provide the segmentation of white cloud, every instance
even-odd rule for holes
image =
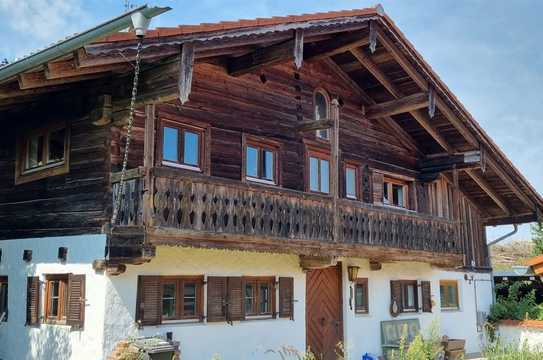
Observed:
[[[13,42],[10,45],[12,54],[18,56],[33,50],[37,47],[43,47],[74,33],[88,27],[88,20],[83,9],[83,2],[80,0],[0,0],[0,14],[3,24],[7,31],[3,31],[10,39],[12,36],[23,41]]]

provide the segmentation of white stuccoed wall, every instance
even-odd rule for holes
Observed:
[[[435,319],[438,323],[441,335],[447,335],[451,338],[458,338],[465,339],[467,353],[475,353],[480,352],[481,334],[477,332],[476,314],[473,282],[469,284],[464,278],[464,272],[444,271],[423,263],[384,263],[380,271],[370,271],[368,261],[361,259],[345,259],[343,263],[344,324],[345,328],[344,337],[349,360],[360,360],[365,352],[381,355],[381,333],[380,322],[386,320],[419,318],[423,335]],[[422,280],[431,281],[431,290],[433,303],[432,313],[402,314],[395,318],[389,314],[390,296],[390,280]],[[349,307],[350,282],[348,281],[347,270],[347,265],[354,265],[361,266],[358,274],[359,278],[368,278],[369,296],[369,315],[355,314]],[[460,307],[459,311],[440,312],[439,280],[458,280],[459,287]],[[475,277],[486,281],[477,282],[478,310],[488,312],[492,299],[492,287],[490,282],[491,274],[476,274]]]
[[[106,238],[102,235],[85,235],[83,236],[73,236],[10,240],[0,241],[0,247],[3,253],[0,265],[0,275],[7,275],[9,280],[9,298],[8,302],[9,318],[7,323],[0,323],[0,359],[5,360],[41,359],[45,360],[84,359],[100,359],[102,355],[103,341],[103,321],[105,297],[105,275],[96,274],[92,267],[92,261],[103,257]],[[86,311],[84,331],[70,331],[70,327],[55,325],[42,325],[38,327],[26,327],[26,296],[27,276],[40,276],[40,280],[44,279],[43,274],[60,274],[63,273],[86,274]],[[57,260],[58,250],[62,246],[68,247],[68,260],[64,265]],[[22,260],[23,249],[30,249],[34,252],[32,262],[28,264]],[[42,298],[44,292],[42,286]]]
[[[536,326],[533,325],[539,321],[528,321],[532,325],[528,325],[519,321],[519,325],[509,325],[499,324],[498,329],[498,334],[500,339],[503,343],[517,346],[520,350],[525,345],[532,349],[541,351],[543,348],[543,322],[542,322]]]
[[[280,359],[280,355],[268,351],[277,351],[286,346],[301,350],[305,349],[305,275],[299,266],[298,256],[261,253],[253,253],[237,251],[208,250],[168,247],[157,247],[157,257],[147,264],[135,266],[128,266],[127,272],[119,276],[108,278],[106,304],[104,357],[110,353],[117,341],[133,336],[165,335],[169,331],[173,332],[174,340],[181,341],[182,360],[211,360],[216,353],[223,360],[253,360]],[[165,324],[157,326],[148,326],[139,331],[135,325],[137,275],[199,275],[214,276],[294,276],[294,321],[287,319],[271,319],[234,322],[234,326],[222,323]]]

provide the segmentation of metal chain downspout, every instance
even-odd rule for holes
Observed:
[[[114,225],[117,223],[118,214],[120,210],[123,200],[124,200],[122,195],[124,190],[126,172],[127,168],[128,156],[131,139],[137,93],[138,83],[139,79],[140,65],[143,37],[139,37],[138,42],[135,63],[134,77],[131,98],[127,128],[126,140],[123,160],[119,184],[115,196],[117,201],[114,205],[113,212],[111,220],[111,224]]]

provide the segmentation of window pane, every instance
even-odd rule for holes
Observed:
[[[357,285],[355,291],[355,304],[356,308],[366,308],[366,304],[365,303],[366,299],[365,290],[365,286],[361,285]]]
[[[246,175],[250,177],[257,178],[258,176],[258,149],[250,146],[247,146],[246,153]]]
[[[199,134],[188,131],[184,131],[184,163],[190,165],[195,166],[199,166]]]
[[[65,129],[61,129],[51,133],[49,136],[49,144],[48,163],[52,163],[61,161],[64,159],[65,139]]]
[[[326,160],[320,160],[321,176],[320,180],[321,184],[321,188],[320,191],[324,193],[329,193],[329,162]]]
[[[414,285],[407,285],[407,306],[410,308],[414,308],[415,306],[415,289]]]
[[[254,300],[254,288],[252,284],[246,284],[245,287],[245,313],[248,314],[254,314],[253,302]]]
[[[168,161],[179,162],[178,153],[178,130],[173,128],[164,127],[163,142],[163,159]]]
[[[184,292],[183,307],[184,315],[187,316],[192,316],[196,315],[196,284],[192,283],[188,283],[184,285]]]
[[[270,151],[264,149],[263,154],[263,164],[262,169],[263,173],[262,175],[264,179],[272,181],[274,180],[274,153]]]
[[[352,168],[346,168],[346,195],[350,197],[356,197],[356,170]]]
[[[456,288],[454,285],[450,285],[448,286],[449,294],[448,298],[449,300],[449,306],[452,307],[457,307],[458,305],[458,301]]]
[[[26,169],[30,169],[38,167],[43,165],[43,145],[44,141],[43,136],[34,136],[29,139],[27,156],[26,163]]]
[[[441,307],[447,307],[446,292],[446,286],[442,285],[440,285],[440,295]]]
[[[8,285],[7,283],[4,283],[0,284],[0,321],[7,321],[7,315],[8,307],[7,309],[8,303]]]
[[[319,159],[312,157],[310,157],[310,190],[313,191],[319,191],[318,166]]]
[[[326,119],[327,115],[327,102],[326,98],[322,93],[318,92],[315,95],[315,102],[314,107],[315,105],[314,114],[315,120],[319,120]]]
[[[162,307],[162,316],[166,318],[176,318],[176,284],[163,284]]]
[[[392,188],[393,190],[393,203],[394,205],[403,207],[404,206],[403,191],[403,186],[394,184]]]
[[[386,204],[390,204],[390,201],[388,191],[389,187],[391,184],[387,182],[384,182],[383,187],[383,203]]]
[[[268,300],[269,302],[269,288],[268,284],[260,284],[260,308],[259,306],[260,313],[268,313],[269,311]]]

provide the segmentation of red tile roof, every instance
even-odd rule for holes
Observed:
[[[238,29],[300,22],[332,19],[346,17],[375,15],[380,12],[380,6],[369,8],[326,12],[309,14],[282,16],[275,16],[270,18],[242,19],[235,21],[224,21],[216,23],[204,23],[196,25],[182,25],[175,27],[156,28],[147,32],[146,38],[155,38],[184,35],[200,33]],[[96,43],[134,40],[135,36],[133,32],[120,32],[111,35],[100,40]]]

